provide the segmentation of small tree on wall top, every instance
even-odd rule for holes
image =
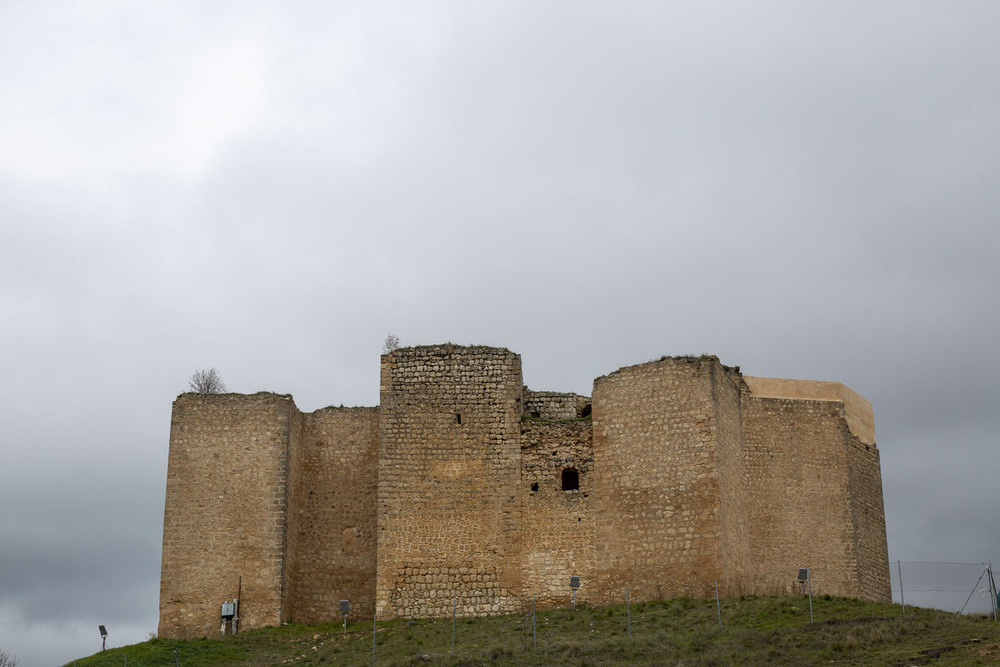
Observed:
[[[383,344],[383,354],[388,354],[400,347],[400,341],[399,337],[391,333],[387,334],[387,335]]]
[[[206,370],[196,370],[189,380],[189,386],[191,390],[198,393],[213,394],[223,393],[227,391],[227,387],[214,367]]]

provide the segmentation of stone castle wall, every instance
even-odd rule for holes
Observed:
[[[591,398],[571,393],[564,393],[545,391],[531,391],[525,386],[523,390],[524,415],[529,418],[539,418],[547,420],[568,420],[585,417],[590,414]]]
[[[503,349],[439,346],[402,349],[383,357],[379,431],[376,602],[378,613],[383,616],[441,616],[451,614],[453,603],[465,615],[506,613],[519,610],[521,590],[520,551],[521,491],[520,436],[522,376],[519,356]]]
[[[327,408],[303,415],[287,395],[181,395],[173,404],[165,511],[159,633],[165,637],[209,635],[219,632],[219,604],[241,595],[241,629],[293,622],[338,621],[340,599],[351,600],[351,618],[450,616],[517,612],[534,597],[541,608],[570,605],[569,577],[581,578],[577,601],[593,604],[621,602],[626,586],[635,599],[713,595],[716,578],[723,595],[791,593],[798,567],[810,567],[814,592],[887,600],[890,594],[879,459],[870,403],[842,384],[746,377],[712,357],[677,357],[624,368],[595,380],[593,397],[528,390],[522,383],[520,357],[506,349],[449,345],[404,348],[383,356],[379,408]]]
[[[884,600],[891,598],[890,582],[886,574],[888,566],[887,542],[879,454],[873,442],[867,443],[858,438],[848,440],[847,463],[847,486],[852,516],[853,547],[857,564],[858,596],[865,599]]]
[[[748,504],[747,474],[744,423],[741,398],[746,386],[739,374],[713,360],[709,365],[712,378],[713,410],[715,417],[715,461],[720,500],[718,509],[720,526],[719,560],[724,574],[719,580],[720,594],[730,596],[745,592],[739,584],[746,568],[757,559],[756,544],[752,530],[756,520]]]
[[[351,618],[369,618],[373,612],[375,587],[378,408],[327,408],[302,416],[303,427],[291,472],[288,531],[288,585],[286,593],[284,618],[305,623],[316,623],[340,618],[339,601],[344,598],[351,602]]]
[[[882,600],[884,589],[863,588],[858,575],[860,565],[855,536],[848,468],[853,444],[845,422],[842,404],[828,401],[804,401],[744,396],[744,407],[747,456],[747,505],[755,519],[751,529],[758,558],[745,571],[742,586],[748,590],[774,594],[792,592],[795,582],[785,574],[801,567],[810,567],[813,592]],[[874,563],[885,574],[889,570],[884,540]]]
[[[521,485],[523,501],[522,521],[520,530],[522,578],[525,594],[537,596],[536,603],[544,607],[566,605],[571,599],[570,576],[579,576],[583,585],[578,592],[577,601],[592,602],[596,600],[596,590],[593,585],[596,568],[594,490],[595,477],[592,438],[592,425],[589,420],[558,422],[525,420],[522,425],[521,458]],[[564,489],[564,472],[569,482],[576,471],[577,489]]]
[[[218,633],[220,604],[240,595],[242,622],[249,627],[280,624],[284,584],[287,475],[290,425],[296,411],[290,398],[272,394],[204,396],[184,393],[173,404],[164,518],[159,635],[171,637],[197,636]]]
[[[715,464],[717,420],[713,405],[711,364],[700,360],[668,359],[626,368],[595,380],[593,402],[594,458],[597,503],[597,587],[608,600],[620,600],[625,587],[633,589],[636,599],[707,595],[713,579],[722,575],[719,553],[720,532],[718,479]]]

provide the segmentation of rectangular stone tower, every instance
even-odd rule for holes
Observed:
[[[518,610],[521,587],[520,552],[520,433],[522,378],[520,357],[504,349],[443,345],[400,349],[382,357],[378,471],[376,604],[379,617],[421,617],[450,615],[454,599],[460,614],[497,614]]]
[[[301,416],[289,397],[272,394],[238,395],[183,394],[175,400],[172,417],[164,518],[159,635],[170,637],[206,636],[219,633],[221,603],[241,595],[240,617],[244,628],[281,624],[285,581],[288,465],[291,445],[301,425]]]
[[[791,581],[781,573],[809,565],[815,591],[818,583],[823,593],[877,600],[890,600],[887,547],[879,455],[875,445],[872,404],[841,383],[749,377],[744,378],[748,389],[742,393],[746,478],[741,504],[748,510],[748,533],[753,557],[743,559],[731,568],[731,579],[740,581],[740,588],[762,594],[791,593]]]

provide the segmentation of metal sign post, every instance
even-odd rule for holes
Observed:
[[[810,609],[810,622],[814,623],[813,607],[811,591],[811,578],[809,568],[799,568],[798,573],[798,580],[800,584],[800,589],[804,589],[806,585],[808,585],[808,589]]]
[[[576,607],[575,599],[577,590],[580,586],[580,576],[570,576],[570,585],[572,593],[572,602],[573,608],[575,611]]]
[[[349,600],[340,600],[339,605],[340,611],[342,612],[344,621],[343,620],[344,634],[346,637],[347,633],[347,618],[350,606]]]

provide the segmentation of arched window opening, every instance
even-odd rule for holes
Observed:
[[[567,468],[562,471],[562,490],[566,491],[571,490],[579,490],[579,473],[577,469],[573,468]]]

